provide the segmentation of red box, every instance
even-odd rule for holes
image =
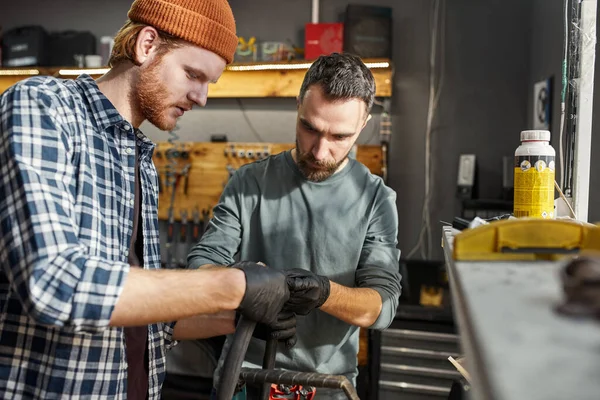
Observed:
[[[305,24],[305,59],[309,60],[318,58],[321,55],[327,55],[336,52],[342,53],[343,49],[343,23],[318,23],[316,24],[310,23]]]

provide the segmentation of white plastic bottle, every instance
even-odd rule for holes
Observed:
[[[554,218],[555,214],[554,209],[555,152],[554,148],[550,144],[550,132],[542,130],[529,130],[521,132],[521,144],[515,151],[514,186],[514,217]]]

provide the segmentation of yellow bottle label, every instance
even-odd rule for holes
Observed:
[[[548,156],[531,155],[527,156],[515,156],[514,183],[514,217],[520,217],[554,218],[554,193],[555,165],[554,156]]]

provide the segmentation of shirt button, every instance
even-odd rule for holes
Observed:
[[[123,129],[127,131],[129,131],[131,127],[129,124],[125,123],[124,125],[123,123]]]
[[[130,206],[131,206],[133,207],[135,203],[135,200],[134,199],[130,199],[129,202]]]
[[[127,155],[128,154],[132,154],[133,151],[132,148],[128,147],[126,150]]]
[[[129,253],[129,251],[127,248],[123,253],[125,257],[128,257]]]

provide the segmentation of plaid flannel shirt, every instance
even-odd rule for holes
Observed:
[[[121,292],[129,270],[128,255],[133,225],[135,146],[139,148],[142,200],[144,251],[144,269],[160,268],[158,216],[158,180],[152,157],[154,144],[122,118],[91,77],[84,75],[75,80],[61,80],[49,77],[36,77],[20,82],[7,90],[0,98],[0,390],[3,398],[74,399],[120,399],[126,397],[127,370],[123,329],[109,326],[110,316]],[[159,399],[165,371],[165,352],[172,343],[173,323],[148,325],[149,399]]]

